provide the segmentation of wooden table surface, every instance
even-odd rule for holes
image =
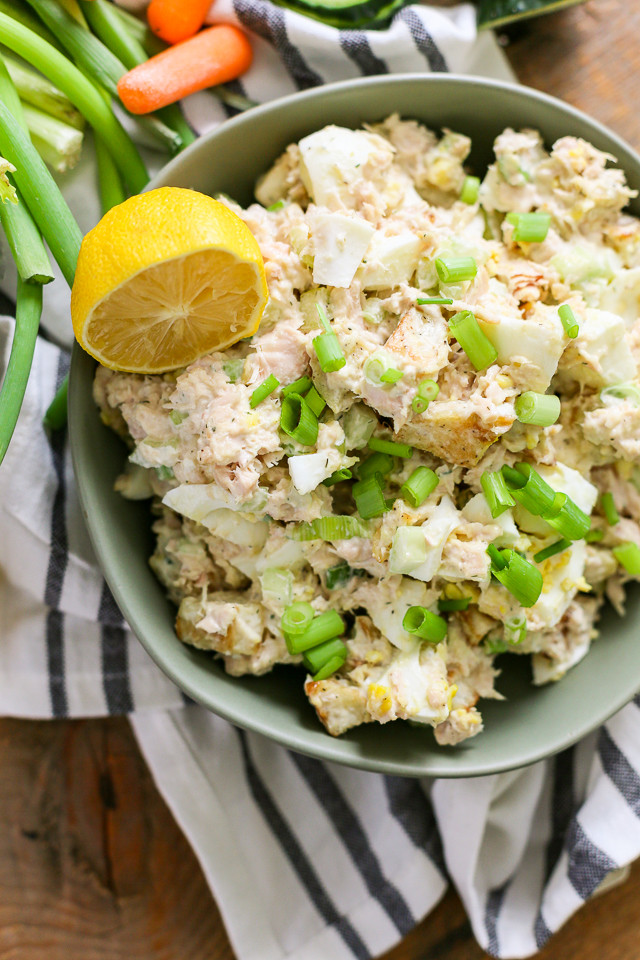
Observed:
[[[0,720],[0,960],[235,960],[219,915],[194,856],[154,786],[125,719],[37,722]],[[504,39],[506,51],[520,81],[562,98],[605,122],[640,150],[640,74],[637,70],[640,0],[595,0],[514,28]],[[539,956],[539,960],[638,960],[640,956],[640,860],[626,883],[594,900],[570,921]],[[486,956],[474,941],[459,900],[451,891],[439,907],[383,960],[478,960]]]

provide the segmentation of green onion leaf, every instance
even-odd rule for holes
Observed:
[[[556,500],[556,493],[528,463],[518,463],[516,470],[505,465],[502,469],[502,473],[505,479],[510,493],[515,500],[536,516],[542,516],[546,519],[555,511],[560,510]]]
[[[460,200],[465,203],[471,205],[476,203],[478,199],[480,183],[480,178],[473,176],[466,176],[460,196]]]
[[[403,617],[402,626],[407,632],[422,639],[436,644],[442,641],[447,633],[447,621],[422,606],[410,606]]]
[[[411,457],[413,453],[413,448],[409,445],[397,442],[387,440],[373,436],[368,442],[368,447],[375,452],[385,453],[391,456],[397,456],[401,458],[407,459]]]
[[[505,481],[503,474],[499,471],[492,472],[484,471],[481,477],[481,484],[483,492],[493,518],[497,518],[509,508],[515,506],[515,500],[511,495]]]
[[[543,584],[543,577],[538,568],[512,550],[502,550],[500,552],[504,567],[500,569],[492,565],[492,573],[496,578],[515,598],[524,607],[531,607],[536,603],[541,593]]]
[[[436,258],[435,265],[438,276],[441,282],[446,283],[455,283],[473,280],[476,276],[477,272],[477,265],[474,257],[466,256],[467,257],[445,258]]]
[[[551,218],[549,213],[543,212],[517,213],[512,212],[506,215],[506,220],[514,226],[513,237],[514,241],[519,242],[543,242],[547,235],[550,224]]]
[[[546,521],[560,536],[569,540],[578,540],[583,538],[590,528],[590,518],[577,506],[573,500],[564,494],[558,493],[556,497],[556,504],[560,504],[559,511],[552,516],[542,515]]]
[[[370,537],[370,529],[360,518],[349,515],[333,515],[315,519],[309,523],[303,523],[296,525],[288,525],[286,532],[287,538],[295,540],[306,540],[321,539],[327,541],[350,539],[354,537],[366,538]]]
[[[318,435],[318,419],[299,394],[291,394],[282,400],[280,426],[284,433],[303,445],[314,445]]]
[[[437,383],[430,378],[421,382],[418,387],[417,392],[412,401],[412,410],[416,413],[420,414],[424,412],[432,400],[435,400],[439,393],[439,387]]]
[[[10,356],[0,392],[0,459],[1,463],[10,443],[21,408],[30,372],[42,309],[42,286],[37,283],[25,283],[18,276],[16,303],[16,320]]]
[[[388,367],[383,373],[380,378],[381,383],[390,384],[394,384],[403,377],[403,372],[396,369],[392,367]]]
[[[383,515],[388,509],[378,475],[374,474],[366,479],[358,482],[353,485],[352,490],[356,505],[357,512],[363,520],[372,519]]]
[[[313,620],[316,613],[310,603],[299,601],[287,606],[281,618],[281,627],[285,638],[294,637],[303,635],[306,630]],[[289,648],[289,653],[300,652],[294,651]],[[288,639],[287,646],[289,647]]]
[[[290,653],[295,654],[301,653],[342,635],[345,630],[345,623],[335,610],[328,610],[312,619],[305,627],[303,631],[291,636],[287,644]]]
[[[317,417],[319,417],[327,404],[324,399],[313,385],[308,391],[304,396],[305,402]]]
[[[353,474],[351,470],[347,468],[340,468],[332,473],[329,477],[321,482],[326,486],[331,486],[342,481],[352,479]]]
[[[553,556],[559,553],[563,552],[571,546],[571,541],[563,538],[551,544],[534,554],[533,558],[536,563],[541,563]]]
[[[604,531],[597,529],[590,529],[585,535],[584,539],[588,543],[593,543],[602,541],[604,538]]]
[[[251,394],[249,402],[250,408],[253,409],[265,400],[269,395],[275,391],[280,384],[279,380],[272,374],[270,374],[265,381],[256,388]]]
[[[283,198],[266,207],[267,211],[272,212],[276,212],[283,209],[287,205]]]
[[[321,334],[314,338],[312,342],[321,368],[324,373],[336,372],[346,365],[346,361],[337,337],[332,331]]]
[[[311,377],[304,376],[284,387],[282,391],[282,397],[286,397],[292,394],[304,395],[312,385]],[[91,0],[91,2],[96,2],[96,0]]]
[[[418,298],[416,302],[418,306],[419,305],[428,305],[432,304],[441,305],[449,305],[453,304],[453,299],[445,297],[429,297],[427,298]]]
[[[54,431],[61,429],[66,425],[67,419],[68,385],[68,376],[65,376],[60,387],[46,411],[43,418],[43,425],[47,428]]]
[[[363,371],[366,381],[375,385],[379,385],[386,368],[382,359],[376,356],[367,358],[363,367]]]
[[[392,457],[387,454],[381,453],[374,453],[358,465],[356,471],[359,480],[364,480],[377,474],[383,477],[390,473],[393,469],[394,465],[394,461]]]
[[[566,334],[572,339],[574,339],[578,336],[579,330],[579,325],[571,308],[567,303],[559,307],[558,312],[561,321]]]
[[[342,666],[347,657],[347,648],[341,640],[334,638],[323,643],[306,652],[303,657],[303,664],[312,675],[313,681],[324,680]]]
[[[349,581],[354,573],[349,565],[346,561],[343,561],[327,569],[325,576],[325,584],[327,589],[332,589]]]
[[[436,488],[439,482],[439,478],[433,470],[424,466],[420,466],[414,470],[410,476],[401,487],[400,492],[400,497],[414,508],[419,507]]]
[[[326,314],[324,307],[318,302],[316,302],[316,307],[320,322],[325,332],[329,333],[331,330],[330,322]]]
[[[504,633],[506,642],[511,645],[520,643],[526,638],[527,630],[527,623],[526,618],[522,613],[506,619],[504,625]]]
[[[471,597],[445,598],[447,597],[438,599],[438,608],[440,612],[446,612],[463,611],[467,609],[471,602]]]
[[[552,394],[542,394],[531,391],[526,391],[517,398],[514,405],[517,419],[523,423],[546,427],[555,423],[560,415],[561,405],[559,397]]]
[[[627,541],[612,549],[612,552],[618,562],[624,569],[628,573],[632,576],[640,576],[640,548],[635,542]]]
[[[601,497],[601,507],[607,522],[610,526],[614,526],[620,521],[620,517],[616,507],[613,495],[611,492],[604,492]]]
[[[499,549],[492,543],[487,546],[486,552],[489,556],[491,561],[492,571],[505,569],[506,563]]]
[[[612,397],[618,399],[628,399],[632,401],[635,406],[640,406],[640,387],[635,382],[626,382],[617,384],[604,388],[600,393],[600,399],[604,400],[608,397]]]
[[[476,370],[484,370],[497,360],[498,355],[495,347],[481,329],[472,311],[465,310],[457,313],[448,321],[450,332],[455,337]]]

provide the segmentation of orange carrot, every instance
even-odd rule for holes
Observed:
[[[133,114],[145,114],[175,102],[191,93],[235,79],[248,69],[252,61],[252,51],[248,39],[242,31],[231,25],[216,25],[200,32],[188,39],[165,50],[133,68],[119,80],[117,87],[123,105]]]
[[[200,28],[211,5],[211,0],[151,0],[147,10],[147,18],[150,28],[156,35],[169,44],[175,44],[183,41],[194,35]]]

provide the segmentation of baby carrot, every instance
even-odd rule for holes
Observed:
[[[147,10],[147,19],[150,27],[154,34],[169,44],[175,44],[185,40],[194,35],[200,28],[211,5],[211,0],[151,0]]]
[[[248,69],[252,60],[252,50],[246,35],[235,26],[222,24],[205,29],[188,39],[165,50],[133,68],[120,79],[117,86],[118,92],[124,106],[133,114],[144,114],[173,103],[194,92],[235,79]]]

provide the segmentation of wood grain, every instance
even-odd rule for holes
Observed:
[[[235,960],[219,916],[196,859],[150,779],[126,721],[118,719],[86,721],[31,722],[0,720],[0,960]],[[588,4],[517,26],[502,34],[507,54],[521,81],[562,98],[593,115],[640,149],[640,75],[637,71],[640,0],[592,0]],[[640,862],[626,883],[585,906],[538,956],[540,960],[639,960],[640,926],[637,921],[640,898]],[[458,897],[451,891],[439,906],[383,960],[480,960],[487,955],[476,945]]]

